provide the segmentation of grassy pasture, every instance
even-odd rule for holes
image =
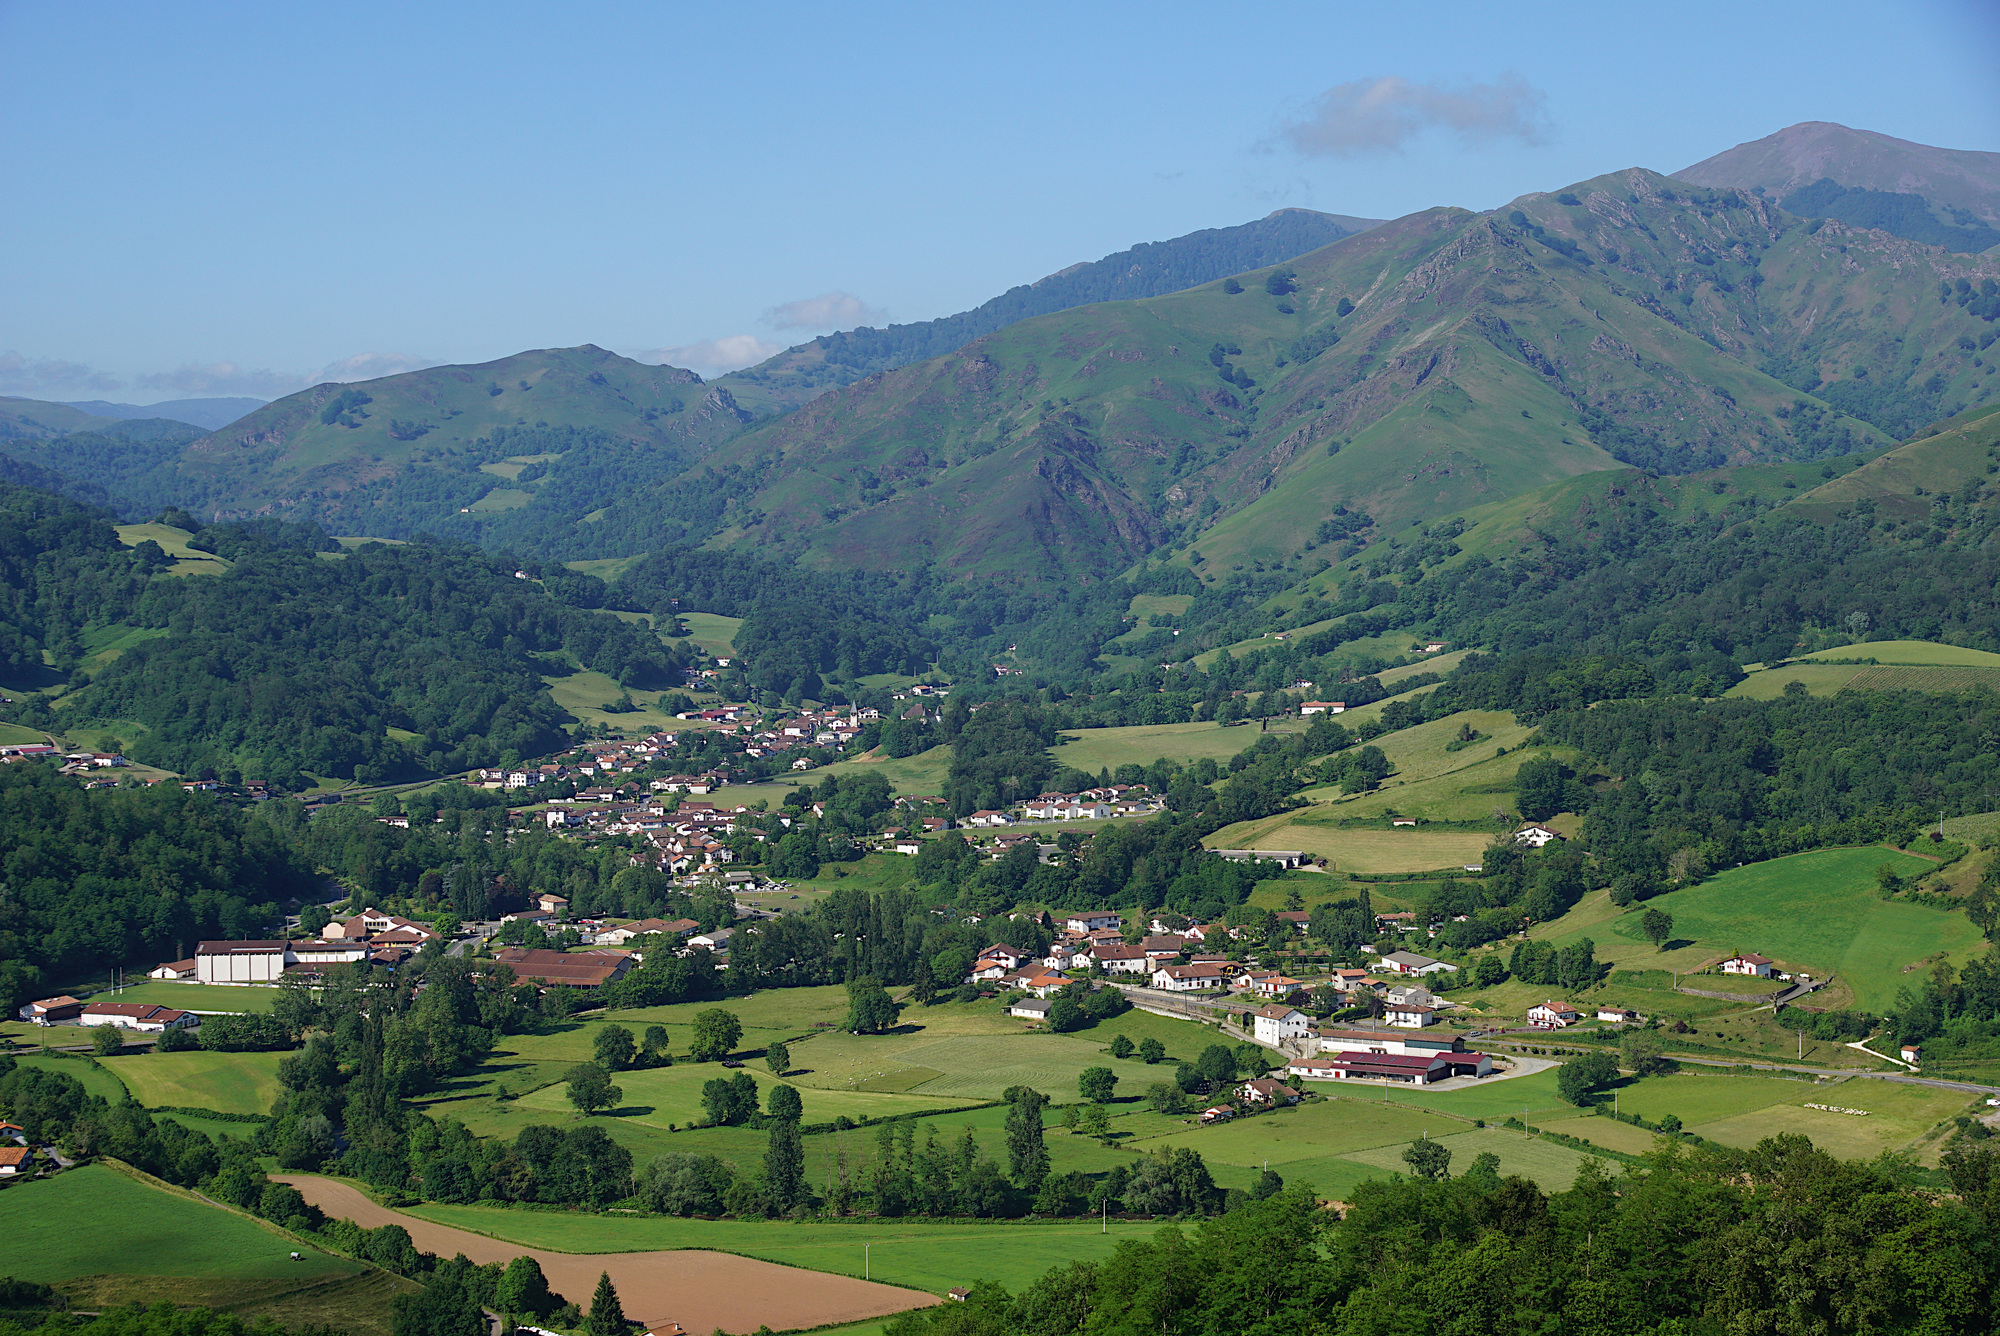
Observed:
[[[1223,828],[1203,842],[1210,848],[1297,849],[1328,860],[1334,870],[1353,873],[1410,873],[1479,863],[1491,836],[1474,832],[1430,830],[1421,827],[1385,830],[1341,828],[1328,822],[1317,822],[1307,819],[1321,809],[1310,808]]]
[[[15,1054],[19,1065],[40,1068],[68,1075],[81,1082],[88,1094],[101,1097],[114,1104],[123,1100],[128,1092],[126,1086],[110,1068],[118,1063],[120,1059],[93,1061],[78,1057],[27,1051]],[[88,1032],[79,1028],[74,1030],[57,1029],[53,1033],[57,1040],[63,1042],[88,1041],[91,1037]],[[44,1037],[52,1032],[42,1031]]]
[[[147,540],[155,541],[175,563],[168,573],[176,575],[221,574],[230,569],[230,563],[217,556],[187,547],[187,540],[193,536],[190,532],[167,525],[149,524],[116,526],[120,541],[128,547],[135,547]]]
[[[743,619],[707,613],[682,613],[680,618],[689,631],[688,641],[697,646],[710,657],[735,657],[734,636],[741,625]]]
[[[624,1096],[613,1116],[640,1124],[660,1127],[683,1126],[706,1119],[701,1105],[701,1089],[706,1080],[735,1075],[715,1064],[688,1064],[616,1073],[614,1079]],[[826,1122],[843,1115],[853,1118],[876,1117],[950,1107],[954,1101],[906,1095],[868,1093],[817,1088],[795,1084],[803,1099],[805,1122]],[[521,1098],[516,1106],[521,1110],[575,1117],[563,1084],[547,1086]],[[748,1066],[744,1068],[758,1083],[760,1106],[768,1102],[770,1091],[781,1083],[767,1071]]]
[[[1186,765],[1205,757],[1222,763],[1254,744],[1261,734],[1255,723],[1226,728],[1212,722],[1183,723],[1069,730],[1052,753],[1059,763],[1094,775],[1104,768],[1115,772],[1124,764],[1149,765],[1162,757]],[[1290,719],[1274,722],[1271,732],[1288,733],[1302,732],[1309,721]]]
[[[267,1114],[280,1091],[276,1076],[280,1053],[227,1053],[197,1051],[169,1053],[148,1052],[127,1055],[109,1060],[108,1064],[142,1105],[203,1108],[225,1113]]]
[[[1886,862],[1905,875],[1934,868],[1933,862],[1877,847],[1817,851],[1732,869],[1699,884],[1646,902],[1674,917],[1674,939],[1693,943],[1661,954],[1637,935],[1637,914],[1618,914],[1592,922],[1572,923],[1579,910],[1535,931],[1560,943],[1587,934],[1597,943],[1597,958],[1621,965],[1687,970],[1704,961],[1739,951],[1756,951],[1821,978],[1835,973],[1852,991],[1858,1008],[1879,1012],[1888,1008],[1912,969],[1942,954],[1960,962],[1980,945],[1979,932],[1961,915],[1876,897],[1875,869]]]
[[[803,773],[802,778],[807,782],[817,783],[826,774],[851,775],[865,773],[881,774],[897,795],[942,795],[950,766],[950,750],[948,746],[940,746],[907,758],[891,758],[878,751],[859,759],[839,762]]]
[[[1670,1113],[1681,1118],[1686,1129],[1729,1146],[1747,1147],[1784,1131],[1806,1135],[1819,1147],[1844,1158],[1870,1158],[1882,1152],[1907,1149],[1972,1101],[1965,1092],[1852,1078],[1820,1083],[1721,1073],[1688,1067],[1680,1072],[1627,1082],[1619,1092],[1619,1108],[1654,1122]],[[1604,1137],[1597,1136],[1598,1121],[1563,1129],[1610,1145],[1608,1125]],[[1809,1103],[1866,1110],[1865,1117],[1803,1107]]]
[[[1500,1158],[1499,1174],[1528,1177],[1549,1192],[1567,1190],[1587,1154],[1556,1143],[1499,1128],[1446,1131],[1432,1137],[1452,1153],[1451,1170],[1462,1174],[1480,1153],[1491,1152]],[[1346,1157],[1379,1171],[1408,1172],[1402,1158],[1406,1146],[1394,1145],[1359,1151]],[[1564,1132],[1581,1135],[1575,1127],[1564,1127]]]
[[[0,1194],[0,1229],[18,1242],[33,1238],[33,1246],[16,1246],[7,1270],[24,1279],[53,1283],[99,1274],[246,1279],[298,1278],[361,1273],[361,1265],[296,1242],[239,1214],[129,1177],[103,1165],[88,1165],[43,1181],[17,1185]],[[303,1261],[290,1261],[289,1251],[301,1251]]]

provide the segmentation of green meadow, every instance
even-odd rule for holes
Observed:
[[[1638,912],[1615,912],[1594,923],[1572,923],[1578,910],[1535,931],[1560,943],[1587,935],[1594,939],[1598,959],[1635,967],[1689,970],[1701,963],[1740,952],[1757,952],[1823,979],[1833,974],[1851,991],[1857,1008],[1881,1013],[1894,1003],[1896,992],[1916,970],[1941,957],[1960,963],[1981,946],[1980,933],[1962,914],[1878,898],[1875,870],[1886,863],[1905,876],[1934,869],[1935,862],[1879,847],[1817,851],[1730,869],[1701,883],[1645,902],[1674,917],[1673,941],[1687,943],[1661,954],[1638,934]],[[1711,986],[1727,992],[1726,980]]]
[[[202,1108],[224,1113],[267,1114],[281,1090],[276,1075],[281,1053],[227,1053],[195,1050],[169,1053],[149,1052],[125,1054],[106,1061],[139,1103],[157,1107]]]
[[[5,1269],[14,1276],[50,1284],[96,1274],[257,1279],[356,1273],[361,1265],[307,1246],[237,1213],[164,1188],[153,1186],[103,1165],[88,1165],[45,1180],[13,1185],[0,1194],[0,1231],[17,1241]],[[289,1260],[294,1249],[304,1253],[303,1262]]]

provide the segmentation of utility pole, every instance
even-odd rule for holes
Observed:
[[[864,1243],[864,1281],[871,1278],[869,1254],[869,1250],[873,1245],[869,1243]]]

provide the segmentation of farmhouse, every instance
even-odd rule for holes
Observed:
[[[1122,921],[1119,915],[1112,911],[1086,911],[1068,914],[1064,925],[1069,931],[1081,934],[1086,934],[1103,929],[1117,929]]]
[[[1404,975],[1419,976],[1447,972],[1456,972],[1459,967],[1453,964],[1406,951],[1394,951],[1382,957],[1380,962],[1383,969]]]
[[[1285,1040],[1304,1036],[1312,1031],[1310,1017],[1298,1009],[1273,1003],[1253,1011],[1253,1033],[1258,1042],[1275,1046]]]
[[[1045,1021],[1054,1003],[1050,1001],[1039,998],[1030,998],[1017,1001],[1010,1005],[1008,1015],[1036,1021]]]
[[[32,1149],[25,1147],[8,1147],[0,1150],[0,1176],[15,1176],[32,1172]]]
[[[1528,1008],[1527,1019],[1531,1025],[1554,1028],[1565,1028],[1582,1020],[1581,1012],[1566,1003],[1550,1001]]]
[[[1307,701],[1300,704],[1299,711],[1302,716],[1309,716],[1319,714],[1336,714],[1343,713],[1347,707],[1345,702]]]
[[[1618,1023],[1632,1023],[1640,1019],[1637,1013],[1629,1009],[1601,1005],[1596,1008],[1595,1017],[1599,1022]]]
[[[1339,1079],[1339,1064],[1333,1060],[1322,1058],[1294,1059],[1287,1067],[1288,1074],[1311,1080],[1328,1080]]]
[[[160,1033],[170,1029],[191,1029],[199,1027],[199,1018],[194,1013],[161,1006],[135,1003],[93,1002],[84,1006],[78,1020],[81,1025],[110,1025],[151,1033]]]
[[[1774,963],[1771,959],[1752,953],[1735,955],[1721,963],[1722,973],[1759,977],[1771,977]]]
[[[1224,983],[1223,969],[1217,965],[1204,963],[1160,967],[1151,975],[1151,986],[1157,989],[1176,991],[1193,991],[1218,987]]]
[[[1905,1043],[1900,1046],[1900,1056],[1904,1062],[1914,1064],[1920,1062],[1920,1045],[1909,1043]]]
[[[1542,825],[1530,825],[1516,832],[1514,837],[1515,843],[1538,849],[1552,842],[1562,841],[1564,837],[1557,832]]]
[[[1247,1103],[1290,1104],[1297,1102],[1298,1094],[1291,1087],[1279,1081],[1268,1079],[1255,1079],[1243,1083],[1239,1088],[1240,1097]]]
[[[1435,1009],[1429,1006],[1406,1002],[1390,1003],[1385,1009],[1384,1018],[1391,1025],[1408,1028],[1420,1028],[1432,1024],[1435,1019]]]

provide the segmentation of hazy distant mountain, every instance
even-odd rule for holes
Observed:
[[[185,436],[202,430],[199,426],[183,421],[148,415],[122,418],[88,412],[72,404],[0,395],[0,440],[46,439],[64,437],[80,433],[99,433],[123,436],[139,442]]]
[[[968,312],[884,329],[865,328],[822,336],[723,379],[743,407],[761,416],[793,409],[832,388],[856,382],[866,376],[947,353],[1017,321],[1095,303],[1159,296],[1287,260],[1380,224],[1378,220],[1287,208],[1241,226],[1202,230],[1166,241],[1143,243],[1094,261],[1072,265],[1032,283],[1018,286]]]
[[[1707,186],[1757,190],[1802,217],[1833,217],[1854,226],[1875,228],[1960,252],[1980,252],[2000,244],[2000,153],[1938,148],[1826,122],[1805,122],[1718,154],[1673,174],[1679,179]]]
[[[261,407],[268,401],[249,397],[222,397],[173,400],[143,406],[106,401],[70,401],[67,406],[101,417],[119,419],[165,418],[188,423],[206,430],[217,430]]]

